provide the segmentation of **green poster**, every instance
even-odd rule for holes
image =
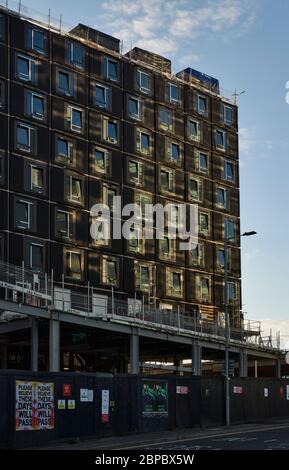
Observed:
[[[168,417],[168,383],[164,381],[143,381],[142,386],[142,411],[143,417]]]

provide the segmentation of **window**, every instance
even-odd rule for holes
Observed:
[[[30,269],[37,272],[42,272],[43,270],[43,245],[35,244],[36,243],[31,243],[29,247],[29,252],[30,250],[29,257],[29,261]]]
[[[173,129],[173,118],[172,111],[166,108],[160,108],[160,128],[164,130],[172,131]]]
[[[82,110],[69,106],[68,109],[68,113],[70,120],[70,129],[73,131],[80,133],[82,132],[83,122],[83,114]]]
[[[62,94],[71,97],[74,95],[74,77],[71,73],[59,70],[57,74],[57,91]]]
[[[217,251],[217,262],[218,268],[224,269],[225,265],[225,252],[223,248],[218,248]]]
[[[37,52],[41,54],[45,54],[45,35],[44,31],[37,29],[33,28],[29,28],[28,31],[28,47]]]
[[[138,88],[141,92],[145,93],[149,93],[150,91],[150,75],[140,70],[137,70],[137,82]]]
[[[221,208],[226,209],[228,209],[228,190],[224,188],[218,187],[217,186],[216,193],[216,205]]]
[[[200,123],[197,121],[190,119],[188,121],[188,138],[191,140],[195,141],[200,142]]]
[[[228,282],[228,294],[227,292],[228,298],[228,302],[231,303],[237,300],[236,285],[234,282]]]
[[[31,165],[31,190],[39,192],[43,192],[44,190],[44,169],[33,165]]]
[[[233,109],[229,106],[223,105],[223,120],[226,125],[231,126],[232,126],[233,122]]]
[[[31,215],[32,217],[31,211],[32,207],[32,203],[27,201],[18,200],[16,203],[16,224],[17,228],[21,228],[22,229],[27,230],[31,228]]]
[[[103,184],[103,203],[107,205],[110,211],[113,212],[114,208],[114,199],[117,195],[118,192],[116,187],[110,186],[109,187],[106,183],[104,186]]]
[[[135,202],[140,206],[141,212],[141,218],[143,221],[152,219],[149,208],[146,206],[152,204],[152,197],[146,194],[141,193],[143,194],[137,194],[136,200]]]
[[[95,171],[107,175],[109,172],[110,155],[108,151],[107,150],[96,147],[95,146],[94,153],[94,167]]]
[[[169,154],[170,152],[170,157],[171,161],[177,164],[180,162],[180,145],[177,143],[172,142],[171,144],[170,142],[170,149]]]
[[[17,77],[18,79],[26,81],[35,82],[35,77],[36,63],[33,59],[18,54],[16,59],[16,63]]]
[[[170,260],[174,261],[176,252],[175,245],[175,240],[170,238],[166,235],[163,235],[163,239],[159,239],[159,255],[161,259]]]
[[[198,108],[198,112],[200,115],[207,116],[207,99],[204,97],[200,95],[199,94],[197,98]]]
[[[224,238],[227,235],[228,240],[233,241],[235,240],[235,224],[233,220],[228,218],[226,218],[224,222]]]
[[[45,100],[43,96],[32,92],[28,92],[27,95],[27,114],[33,118],[39,120],[44,120],[45,114]]]
[[[209,215],[206,213],[199,213],[199,230],[201,234],[205,234],[205,235],[209,233]]]
[[[215,132],[215,144],[216,148],[220,149],[221,150],[226,150],[226,134],[224,131],[217,129]]]
[[[182,297],[182,272],[180,271],[172,270],[168,268],[167,267],[166,274],[166,285],[167,295],[170,295],[178,297]]]
[[[128,251],[132,253],[136,253],[143,254],[144,252],[144,240],[141,227],[139,227],[133,226],[133,230],[130,231],[128,235],[128,241],[127,239],[128,247]]]
[[[202,199],[202,186],[201,181],[195,178],[190,177],[189,180],[189,198],[194,201],[200,202]]]
[[[69,277],[80,280],[82,276],[82,257],[80,252],[72,251],[66,251],[66,275]]]
[[[190,251],[191,262],[193,266],[199,266],[199,267],[203,266],[204,262],[204,246],[202,243],[198,242],[198,243],[195,247],[195,244]]]
[[[139,268],[139,284],[138,286],[140,290],[144,291],[148,291],[150,290],[151,272],[150,267],[147,265],[140,265]]]
[[[142,131],[140,131],[139,134],[139,152],[144,155],[149,155],[150,153],[150,135]]]
[[[103,85],[97,83],[95,86],[95,105],[100,108],[103,109],[109,109],[110,105],[110,92],[111,92],[110,88],[106,87]]]
[[[208,156],[206,153],[198,151],[198,167],[199,171],[206,173],[207,173],[208,169]]]
[[[71,236],[71,214],[66,211],[57,209],[56,214],[56,236],[58,236],[62,238],[70,238]]]
[[[79,179],[73,176],[70,176],[69,179],[69,200],[73,202],[76,202],[81,203],[82,201],[82,181]]]
[[[233,163],[229,162],[230,161],[225,160],[224,165],[224,179],[230,182],[234,182],[234,167]]]
[[[112,59],[106,57],[105,59],[104,57],[104,64],[105,68],[104,73],[105,71],[105,77],[113,81],[118,81],[118,65],[116,61]]]
[[[118,142],[118,125],[116,121],[106,118],[104,118],[104,140],[105,140],[113,144],[117,144]]]
[[[201,277],[200,282],[200,300],[206,302],[208,302],[210,299],[210,283],[208,278],[206,277]]]
[[[139,185],[142,183],[143,171],[143,164],[134,160],[129,160],[128,163],[128,173],[129,181],[132,183]]]
[[[102,259],[102,283],[105,284],[113,286],[117,286],[118,282],[118,261],[117,259],[113,257],[103,256]]]
[[[34,129],[33,129],[27,125],[19,123],[17,123],[16,134],[16,138],[17,148],[22,151],[29,152],[33,151],[32,150],[32,141],[33,133]]]
[[[2,153],[0,153],[0,184],[3,183],[4,177],[4,154]]]
[[[128,112],[130,117],[134,119],[140,120],[141,118],[141,103],[138,99],[133,97],[129,97],[128,102]]]
[[[76,67],[80,69],[83,69],[84,65],[84,49],[82,45],[75,42],[71,42],[69,43],[68,52],[68,62]]]
[[[161,168],[160,175],[160,179],[161,189],[165,191],[173,191],[174,187],[174,173],[172,170],[162,169]]]
[[[56,140],[56,149],[57,157],[64,159],[70,162],[71,162],[72,158],[72,152],[73,146],[72,142],[67,139],[63,137],[57,137]]]
[[[172,103],[178,103],[180,99],[180,91],[178,85],[177,85],[170,83],[169,86],[169,101]]]

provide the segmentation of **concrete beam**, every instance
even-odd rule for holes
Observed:
[[[52,372],[59,372],[60,370],[60,324],[59,320],[51,319],[49,321],[49,371]]]
[[[5,323],[0,323],[0,334],[5,334],[10,333],[12,332],[26,329],[31,328],[31,319],[27,318],[29,319],[17,320]]]

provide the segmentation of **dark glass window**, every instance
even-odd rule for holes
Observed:
[[[82,198],[82,183],[80,179],[74,177],[70,177],[70,200],[76,202],[81,202]]]
[[[150,138],[149,134],[147,134],[143,132],[141,132],[140,135],[140,149],[141,153],[143,153],[148,154],[150,149]]]
[[[67,251],[66,254],[66,272],[67,276],[72,277],[76,279],[81,279],[81,273],[82,269],[81,264],[81,254],[78,252]]]
[[[30,152],[31,152],[32,148],[31,138],[32,134],[32,129],[28,126],[19,123],[17,126],[16,136],[17,142],[17,148],[23,151]]]
[[[139,163],[135,161],[131,160],[130,159],[128,166],[129,178],[131,182],[136,183],[138,184],[140,181],[140,173],[141,167]]]
[[[31,189],[39,191],[39,190],[43,191],[44,187],[44,169],[42,168],[37,167],[33,165],[31,167]]]
[[[30,268],[34,271],[42,272],[43,270],[43,246],[41,245],[31,243],[30,248]]]
[[[234,180],[234,166],[231,162],[225,161],[224,167],[225,179],[228,181],[233,182]]]
[[[227,193],[225,189],[221,188],[217,188],[216,193],[216,201],[218,205],[224,208],[227,206]]]
[[[224,106],[224,122],[229,126],[231,126],[233,122],[233,110],[232,108],[228,106]]]
[[[200,140],[200,126],[199,122],[193,120],[189,120],[188,123],[188,137],[193,140]]]
[[[113,188],[107,188],[107,201],[106,201],[110,211],[113,211],[114,205],[114,197],[118,196],[117,195],[117,190]]]
[[[27,113],[32,117],[39,120],[43,120],[45,116],[45,100],[43,96],[28,91],[27,96]]]
[[[224,132],[220,130],[216,130],[215,137],[215,145],[219,148],[225,149],[225,140],[226,135],[225,132]]]
[[[194,179],[190,179],[189,183],[189,187],[190,197],[195,200],[199,200],[200,198],[200,188],[199,181]]]
[[[236,294],[236,287],[235,283],[229,282],[228,285],[228,301],[230,302],[234,302],[232,301],[236,300],[237,295]]]
[[[174,272],[172,274],[172,286],[174,290],[180,292],[181,290],[181,277],[180,273]]]
[[[25,229],[29,229],[31,225],[31,204],[30,202],[22,201],[17,201],[16,206],[16,223],[18,228]]]
[[[5,84],[4,80],[0,80],[0,108],[4,107],[5,105]]]
[[[170,110],[163,108],[161,108],[160,113],[160,119],[161,127],[168,129],[171,127],[172,119],[172,115]]]
[[[17,57],[17,78],[21,80],[35,82],[35,62],[31,59],[30,58],[19,55]]]
[[[207,171],[208,169],[208,155],[202,152],[199,152],[199,169],[203,171]]]
[[[29,31],[29,35],[31,35],[31,38],[29,38],[29,44],[32,50],[36,51],[42,54],[46,53],[45,52],[45,36],[44,31],[43,31],[36,29],[30,29]]]
[[[179,87],[177,85],[171,84],[169,85],[170,89],[170,101],[173,102],[178,102],[180,98]]]
[[[106,87],[99,84],[96,84],[95,91],[96,106],[100,107],[98,108],[107,109],[109,106],[109,95],[110,90]]]
[[[199,96],[198,97],[198,113],[202,115],[207,115],[207,101],[205,97]]]
[[[179,144],[173,143],[171,145],[171,157],[174,162],[179,162],[180,158],[180,148]]]
[[[84,50],[82,45],[74,42],[70,42],[69,53],[69,63],[70,63],[75,66],[82,69],[84,66]]]
[[[117,123],[113,121],[108,120],[107,123],[107,137],[109,141],[116,143],[118,139],[117,132]]]
[[[130,96],[128,105],[129,111],[129,116],[135,119],[139,119],[140,117],[140,104],[138,99],[131,97]]]
[[[71,143],[70,141],[66,139],[61,137],[57,137],[57,156],[60,157],[70,160],[71,160]]]
[[[56,215],[56,235],[63,237],[69,238],[70,234],[70,213],[65,211],[59,210],[57,210]]]
[[[208,232],[209,228],[209,218],[208,214],[200,213],[200,217],[199,224],[200,231],[201,233],[204,232],[204,233]]]
[[[108,162],[108,153],[104,150],[97,148],[95,150],[95,167],[96,171],[98,171],[102,173],[106,173],[107,172]]]
[[[137,73],[137,83],[140,91],[147,93],[150,91],[150,75],[140,70],[138,70]]]
[[[225,266],[225,253],[224,249],[222,249],[218,248],[218,266],[222,268]]]
[[[111,59],[108,58],[107,57],[105,62],[106,64],[106,78],[111,79],[109,80],[117,81],[118,79],[118,71],[117,62]]]
[[[229,219],[225,219],[225,223],[227,227],[227,238],[231,240],[234,240],[235,238],[235,225],[233,220]],[[226,234],[226,229],[225,231],[225,236]]]
[[[4,38],[4,18],[1,14],[0,16],[0,40],[3,40]]]
[[[82,131],[82,111],[74,108],[71,108],[71,129],[75,131],[80,132]]]
[[[74,92],[73,81],[73,75],[68,73],[68,72],[59,71],[58,74],[58,91],[68,96],[73,96]]]

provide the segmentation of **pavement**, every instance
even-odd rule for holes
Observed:
[[[46,446],[37,447],[37,449],[54,450],[121,450],[125,451],[134,450],[244,450],[289,450],[289,420],[283,421],[270,421],[260,424],[233,425],[228,428],[224,427],[197,428],[168,431],[103,438],[75,439],[50,444]]]

